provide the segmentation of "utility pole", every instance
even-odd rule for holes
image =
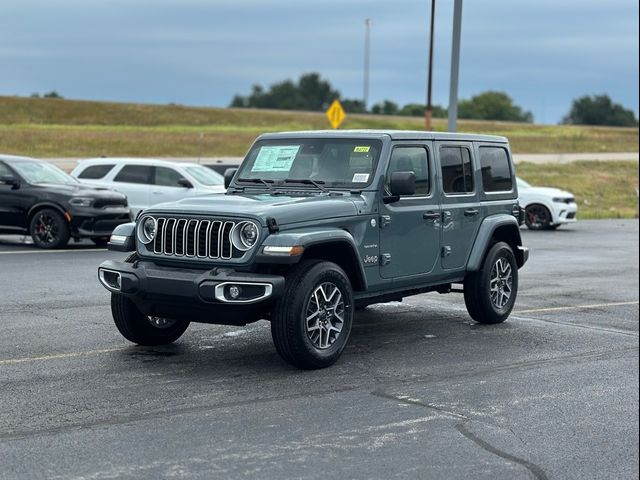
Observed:
[[[369,88],[369,80],[370,58],[370,28],[372,24],[372,20],[369,18],[365,18],[365,38],[364,55],[363,96],[363,102],[365,111],[367,111],[368,106]]]
[[[457,130],[458,93],[458,80],[459,70],[460,48],[461,28],[462,6],[462,0],[454,0],[453,32],[452,41],[451,71],[450,80],[450,92],[448,110],[448,132],[454,132]]]
[[[431,0],[431,7],[430,30],[429,52],[428,67],[427,90],[427,103],[425,113],[425,127],[427,131],[432,130],[432,83],[433,61],[434,26],[435,6],[435,0]]]

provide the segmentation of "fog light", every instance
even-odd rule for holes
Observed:
[[[228,292],[231,299],[236,299],[240,296],[241,292],[240,288],[239,287],[235,285],[231,285],[229,288]]]

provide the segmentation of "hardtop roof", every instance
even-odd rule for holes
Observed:
[[[392,140],[432,140],[455,141],[468,141],[502,143],[508,143],[507,138],[500,136],[466,133],[436,132],[432,131],[388,130],[360,129],[362,130],[319,130],[299,131],[268,133],[260,135],[259,139],[298,138],[306,137],[319,138],[327,137],[338,138],[389,138]]]

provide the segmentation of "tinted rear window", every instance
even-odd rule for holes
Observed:
[[[144,165],[125,165],[118,173],[114,179],[115,182],[142,184],[152,184],[153,167]]]
[[[512,190],[513,186],[513,179],[507,152],[506,149],[499,147],[480,147],[480,161],[482,176],[483,187],[485,192],[507,192]]]
[[[81,172],[78,176],[78,178],[87,179],[99,179],[103,178],[106,174],[110,172],[114,166],[114,164],[102,164],[100,165],[93,165],[88,167]]]
[[[440,159],[442,174],[443,191],[448,194],[461,194],[473,192],[474,188],[470,153],[468,149],[463,147],[442,147],[440,150]]]

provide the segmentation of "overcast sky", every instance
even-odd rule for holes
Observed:
[[[218,106],[227,106],[235,93],[246,94],[254,83],[266,85],[312,71],[319,72],[347,97],[362,98],[364,18],[373,19],[372,40],[370,104],[387,98],[400,103],[425,102],[429,0],[380,1],[374,0],[269,0],[1,0],[0,5],[0,95],[23,95],[54,90],[68,98]],[[466,98],[488,89],[505,90],[540,123],[557,123],[568,110],[572,99],[583,94],[608,93],[613,99],[638,113],[638,0],[464,0],[459,97]],[[447,105],[453,0],[437,0],[434,76],[434,102]]]

